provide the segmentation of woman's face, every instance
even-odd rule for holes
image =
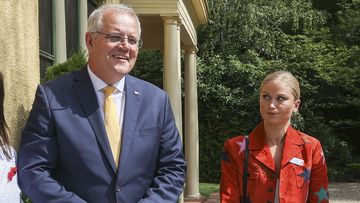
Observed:
[[[260,112],[263,119],[265,123],[272,125],[280,126],[285,125],[289,123],[293,112],[297,111],[300,104],[300,99],[295,100],[291,87],[282,81],[274,79],[274,80],[264,84],[260,92]]]

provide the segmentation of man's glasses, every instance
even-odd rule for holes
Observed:
[[[143,43],[142,39],[137,39],[133,37],[125,37],[118,34],[111,34],[105,33],[98,31],[92,32],[95,33],[104,35],[106,39],[107,39],[109,43],[118,43],[122,44],[126,42],[133,46],[137,45],[139,49],[140,48],[141,48]]]

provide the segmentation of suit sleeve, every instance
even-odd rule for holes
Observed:
[[[156,174],[149,189],[147,191],[143,198],[138,202],[145,203],[159,202],[166,203],[170,203],[177,202],[180,195],[183,190],[183,186],[185,181],[186,163],[183,155],[182,148],[182,142],[175,121],[168,96],[166,94],[165,100],[165,104],[164,119],[163,128],[160,140],[159,157],[158,156],[157,170]]]
[[[239,167],[237,163],[235,162],[234,158],[234,154],[237,154],[231,146],[231,140],[228,140],[224,145],[221,160],[221,168],[220,191],[220,197],[221,203],[239,203],[240,201],[240,195],[241,187],[239,183],[239,176],[240,174],[238,173]]]
[[[308,202],[314,202],[325,203],[329,202],[328,187],[328,182],[327,169],[324,154],[321,145],[319,141],[315,141],[315,147],[313,153],[313,161],[311,173],[309,191]]]
[[[34,103],[25,127],[23,131],[17,163],[18,171],[18,182],[21,189],[34,203],[39,202],[55,203],[60,202],[79,203],[86,202],[73,193],[68,191],[58,182],[54,178],[54,173],[57,163],[57,139],[55,131],[56,127],[52,120],[51,112],[49,104],[49,100],[45,92],[43,87],[39,85],[36,92]]]

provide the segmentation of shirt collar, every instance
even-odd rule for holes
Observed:
[[[108,86],[107,84],[93,73],[88,64],[87,67],[87,68],[91,81],[96,92],[99,91],[101,91],[103,88]],[[124,93],[125,76],[123,78],[112,85],[113,86],[119,91],[123,93]]]

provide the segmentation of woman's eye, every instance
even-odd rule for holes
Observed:
[[[279,101],[283,101],[287,99],[286,98],[281,96],[279,96],[278,99]]]
[[[269,100],[270,98],[270,96],[266,95],[261,96],[266,100]]]

